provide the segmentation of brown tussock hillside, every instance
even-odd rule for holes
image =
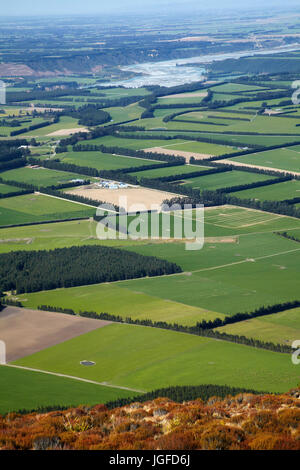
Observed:
[[[234,397],[230,396],[224,399],[213,397],[205,403],[200,399],[180,404],[164,397],[143,403],[138,402],[119,408],[109,410],[103,405],[91,407],[83,406],[63,411],[56,411],[43,414],[34,413],[25,415],[11,413],[4,417],[0,417],[0,449],[24,449],[43,450],[49,449],[106,450],[239,450],[300,450],[300,388],[283,395],[263,395],[241,394]]]

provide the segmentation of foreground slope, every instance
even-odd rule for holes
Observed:
[[[144,403],[136,403],[109,411],[105,406],[99,405],[93,408],[83,407],[44,414],[16,415],[9,415],[0,419],[0,449],[31,449],[40,450],[53,449],[134,450],[143,449],[192,450],[190,449],[209,450],[300,450],[300,393],[299,389],[283,395],[264,395],[240,394],[234,397],[229,396],[223,400],[217,397],[211,398],[205,403],[200,399],[179,404],[164,397]]]

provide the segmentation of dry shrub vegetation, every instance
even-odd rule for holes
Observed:
[[[24,450],[28,449],[39,450],[61,449],[92,450],[194,450],[300,450],[300,388],[283,395],[254,395],[245,393],[225,398],[212,397],[206,403],[200,399],[182,403],[176,403],[167,398],[160,398],[144,403],[135,403],[119,408],[108,410],[103,404],[92,407],[83,406],[63,411],[56,411],[42,414],[34,413],[25,415],[13,413],[0,417],[0,450]]]

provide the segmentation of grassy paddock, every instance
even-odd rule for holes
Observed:
[[[142,178],[159,178],[168,176],[172,176],[184,174],[190,175],[191,173],[195,173],[201,171],[209,170],[211,167],[186,165],[181,165],[183,166],[178,166],[162,168],[155,169],[143,171],[139,171],[131,173],[132,176],[136,176],[139,180]]]
[[[221,243],[216,239],[207,241],[201,251],[186,251],[184,243],[149,243],[132,245],[126,248],[143,255],[154,256],[179,264],[185,273],[173,275],[117,282],[112,284],[87,286],[20,295],[16,298],[26,306],[36,308],[40,305],[71,307],[76,311],[83,310],[112,313],[135,318],[148,318],[185,324],[194,324],[202,319],[210,319],[219,315],[219,313],[229,315],[253,310],[262,306],[298,299],[298,285],[300,248],[296,242],[283,238],[271,233],[255,233],[232,238],[229,243]]]
[[[216,329],[216,331],[225,332],[229,334],[239,335],[264,341],[269,341],[274,343],[287,344],[291,345],[293,341],[300,339],[300,308],[299,308],[289,310],[244,321]]]
[[[162,298],[154,293],[150,295],[136,291],[121,285],[111,284],[98,284],[67,289],[59,289],[37,293],[22,295],[15,298],[21,301],[24,306],[37,309],[40,305],[48,305],[65,308],[71,308],[78,313],[85,310],[92,311],[99,313],[105,312],[112,314],[117,314],[125,318],[129,316],[135,319],[150,319],[154,321],[164,321],[170,323],[176,322],[180,324],[189,325],[193,325],[202,320],[212,320],[218,317],[223,318],[223,315],[215,312]]]
[[[23,188],[19,188],[11,185],[8,185],[0,183],[0,194],[3,195],[7,195],[11,193],[12,193],[23,190],[21,189]],[[3,174],[4,173],[1,173],[1,177]]]
[[[257,165],[265,167],[278,169],[290,171],[299,172],[300,174],[300,146],[294,146],[296,147],[291,147],[256,153],[247,156],[237,157],[230,159],[230,160],[239,162],[247,164]]]
[[[226,172],[200,176],[194,178],[190,178],[186,180],[182,179],[182,183],[185,186],[190,187],[194,189],[205,190],[215,190],[217,189],[235,186],[257,182],[263,181],[273,178],[268,175],[264,175],[256,173],[243,172],[236,170]],[[253,191],[257,191],[254,188]]]
[[[13,225],[18,224],[40,222],[44,221],[57,220],[85,217],[92,217],[95,212],[94,208],[48,196],[39,194],[27,194],[29,195],[18,196],[0,200],[0,225]]]
[[[40,407],[57,406],[62,406],[95,405],[120,398],[124,398],[137,395],[137,393],[113,388],[106,387],[41,373],[24,370],[2,366],[0,366],[0,414],[22,410],[32,410]]]
[[[155,161],[150,161],[146,159],[114,155],[105,153],[101,153],[100,151],[86,151],[81,152],[70,152],[58,154],[58,158],[64,163],[69,163],[81,166],[95,168],[100,171],[101,170],[115,170],[134,167],[138,168],[144,166],[152,164],[158,164],[163,162]]]
[[[103,381],[116,386],[125,386],[147,391],[172,385],[198,385],[207,383],[245,387],[250,385],[257,390],[284,391],[297,385],[299,378],[298,370],[292,363],[289,355],[276,353],[227,342],[208,339],[186,334],[146,327],[113,323],[105,328],[96,330],[17,361],[21,365],[85,378],[98,381]],[[79,364],[82,359],[88,359],[97,363],[92,367],[85,367]]]
[[[264,186],[259,188],[254,188],[233,193],[231,194],[242,199],[254,199],[262,201],[265,200],[276,201],[280,201],[294,198],[299,197],[300,187],[300,180],[293,180],[289,181],[283,182],[268,186]]]
[[[25,167],[16,169],[10,170],[1,173],[1,177],[5,180],[9,180],[16,181],[28,184],[32,184],[38,187],[44,187],[54,185],[65,184],[70,182],[75,179],[83,179],[88,178],[83,175],[79,174],[62,171],[53,170],[46,168],[41,167],[37,168]]]

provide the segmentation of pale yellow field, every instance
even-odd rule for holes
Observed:
[[[176,194],[139,187],[132,187],[121,189],[96,188],[93,186],[87,186],[67,191],[70,194],[74,194],[95,200],[115,204],[128,210],[131,211],[131,206],[138,204],[142,204],[146,210],[154,209],[153,205],[159,208],[164,200],[173,198]]]

